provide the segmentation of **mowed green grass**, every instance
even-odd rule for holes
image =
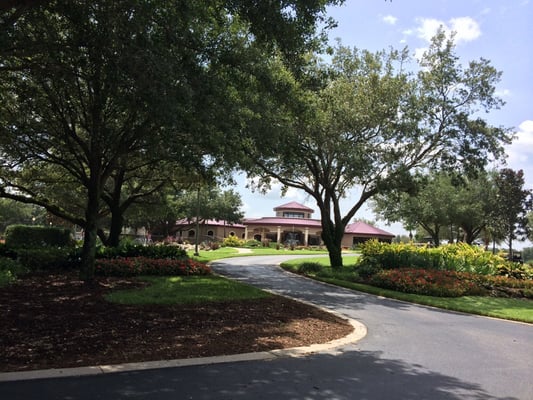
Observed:
[[[254,287],[217,276],[185,276],[151,277],[145,276],[138,279],[149,282],[149,287],[116,291],[106,295],[106,300],[120,304],[139,305],[152,304],[165,305],[199,303],[256,299],[265,298],[272,295]]]
[[[294,250],[286,249],[282,249],[278,250],[274,248],[264,247],[248,248],[242,249],[240,252],[237,248],[227,247],[220,247],[219,249],[213,250],[200,250],[198,256],[195,256],[193,250],[188,251],[188,256],[197,261],[206,263],[212,261],[225,258],[234,257],[269,255],[309,255],[320,254],[327,255],[327,251],[323,250],[314,250],[298,249]]]

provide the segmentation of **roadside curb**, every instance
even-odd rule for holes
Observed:
[[[119,364],[115,365],[105,365],[71,368],[0,373],[0,382],[58,378],[98,375],[105,374],[148,370],[155,369],[172,368],[249,361],[272,360],[285,357],[301,357],[316,353],[321,353],[335,350],[342,346],[355,343],[366,336],[367,331],[366,326],[356,320],[344,318],[354,327],[354,331],[345,337],[321,344],[291,348],[252,353],[246,353],[222,356],[143,362]],[[328,310],[328,312],[335,314],[337,313]]]

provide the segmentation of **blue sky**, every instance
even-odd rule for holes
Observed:
[[[430,1],[414,0],[347,0],[345,5],[329,8],[329,15],[338,22],[338,27],[331,31],[329,36],[332,43],[338,38],[345,45],[373,51],[391,48],[401,49],[407,46],[411,55],[416,56],[428,46],[429,40],[441,25],[447,30],[456,32],[456,51],[463,63],[482,57],[489,60],[495,68],[503,72],[502,80],[497,87],[497,94],[507,103],[503,108],[484,115],[488,122],[494,125],[512,128],[516,136],[512,145],[507,147],[507,167],[524,170],[527,188],[533,188],[533,0],[434,0]],[[244,205],[243,211],[247,217],[272,216],[274,207],[289,201],[298,201],[316,210],[314,217],[319,218],[318,210],[313,200],[308,198],[302,193],[291,189],[285,197],[281,197],[280,188],[275,186],[266,196],[245,188],[245,178],[239,175],[236,190],[241,194]],[[387,225],[386,221],[377,221],[377,226],[395,234],[400,234],[405,232],[400,224]],[[355,217],[376,220],[371,211],[365,207]],[[343,203],[346,207],[357,199],[355,190],[353,197],[345,199]]]

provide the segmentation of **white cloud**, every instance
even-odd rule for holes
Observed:
[[[395,25],[398,20],[399,19],[391,15],[387,15],[382,18],[382,21],[386,23],[391,25]]]
[[[514,170],[523,170],[526,183],[529,188],[533,187],[533,120],[526,120],[519,125],[518,130],[515,134],[515,138],[511,145],[507,146],[506,150],[508,157],[507,162],[508,166]]]
[[[451,31],[456,32],[456,43],[473,41],[481,36],[481,31],[478,23],[473,19],[469,17],[462,17],[458,18],[454,18],[450,20]]]
[[[495,95],[499,97],[510,97],[512,94],[510,90],[508,89],[499,89],[501,90],[496,90]]]
[[[459,44],[460,43],[473,41],[481,36],[481,30],[477,21],[470,17],[459,17],[450,19],[447,23],[438,19],[428,18],[417,18],[418,27],[416,29],[417,36],[429,43],[431,39],[434,36],[441,27],[449,37],[453,31],[455,34],[455,43]],[[406,30],[403,34],[407,34],[413,30]]]
[[[424,48],[416,48],[414,54],[414,56],[416,60],[420,60],[422,59],[424,54],[428,49],[427,47],[422,47]]]
[[[435,35],[440,27],[442,27],[447,31],[445,23],[441,21],[436,19],[424,18],[418,18],[417,21],[419,24],[418,28],[416,28],[417,36],[423,39],[429,43],[431,39]]]

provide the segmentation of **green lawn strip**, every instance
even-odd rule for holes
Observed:
[[[155,304],[164,305],[183,304],[255,299],[265,298],[272,295],[254,287],[217,276],[171,276],[161,277],[143,276],[139,278],[150,283],[148,287],[137,289],[119,290],[106,295],[106,299],[111,302],[123,304],[136,305]]]
[[[314,277],[312,278],[338,286],[389,298],[418,304],[431,306],[448,310],[512,320],[533,323],[533,301],[526,299],[502,298],[474,296],[466,296],[453,298],[447,297],[436,297],[404,293],[353,282],[332,278]]]
[[[279,249],[264,247],[258,247],[256,248],[252,248],[252,253],[247,255],[258,255],[256,256],[263,255],[311,255],[320,254],[327,255],[327,250],[300,249],[296,249],[292,250],[288,249]]]
[[[215,250],[199,250],[199,256],[195,256],[193,250],[188,251],[187,254],[189,257],[197,261],[205,263],[219,259],[239,256],[238,250],[234,248],[226,247],[222,247]]]
[[[533,323],[533,301],[526,299],[502,298],[474,296],[466,296],[454,298],[444,297],[437,297],[411,294],[389,290],[336,278],[328,277],[308,276],[314,279],[335,285],[380,296],[418,304],[431,306],[449,310],[524,322]],[[299,264],[305,262],[319,262],[324,265],[329,266],[329,260],[324,261],[319,258],[315,259],[306,259],[293,260],[282,264],[283,268],[292,272],[296,272]],[[350,265],[356,263],[347,257],[342,259],[345,265]]]
[[[298,266],[304,262],[308,263],[317,263],[322,265],[328,267],[330,266],[330,262],[329,257],[313,257],[315,258],[296,259],[287,261],[282,264],[284,268],[289,269],[293,271],[297,270]],[[351,255],[343,255],[343,265],[348,266],[356,264],[357,260],[359,256],[350,254]]]
[[[194,251],[188,251],[188,256],[197,261],[205,263],[221,259],[232,257],[261,256],[259,255],[304,255],[327,254],[326,250],[296,250],[282,249],[278,250],[274,248],[261,247],[255,248],[246,248],[244,252],[239,252],[237,248],[223,247],[215,250],[199,250],[199,256],[194,256]]]

